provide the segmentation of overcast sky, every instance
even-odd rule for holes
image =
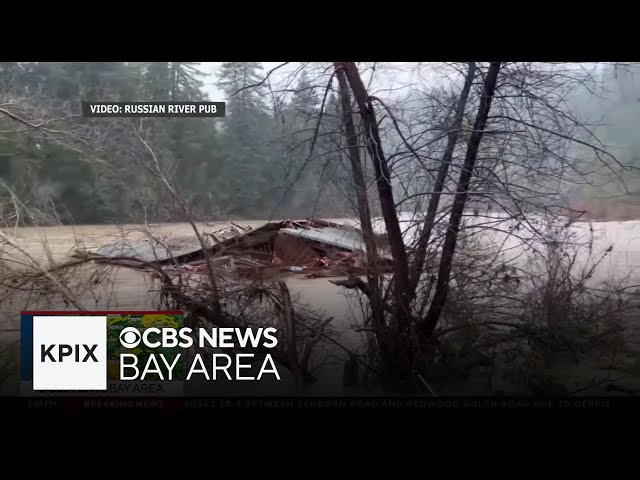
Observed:
[[[431,81],[437,78],[437,70],[433,67],[440,64],[422,64],[422,68],[418,69],[418,64],[394,63],[378,63],[372,87],[372,95],[377,93],[382,97],[392,97],[405,90],[407,85],[426,80]],[[206,90],[212,101],[225,101],[224,94],[216,87],[217,73],[223,62],[203,62],[200,67],[209,76],[204,80]],[[272,84],[276,84],[297,68],[301,64],[298,62],[292,62],[277,70],[270,78]],[[272,69],[282,64],[284,62],[262,62],[264,76]],[[370,73],[365,73],[365,81],[369,81]],[[368,67],[374,64],[364,64]],[[327,66],[331,65],[327,61]]]
[[[224,94],[220,91],[216,85],[217,79],[216,75],[223,62],[203,62],[201,65],[203,71],[209,75],[204,81],[206,90],[210,97],[211,101],[225,101]],[[270,69],[274,68],[283,63],[284,62],[262,62],[265,76]]]
[[[405,99],[409,91],[409,87],[415,88],[421,86],[440,84],[448,84],[457,77],[452,75],[453,70],[440,62],[412,62],[408,63],[388,62],[379,62],[373,63],[363,62],[358,65],[370,93],[384,100],[391,101]],[[206,90],[209,95],[211,101],[229,101],[216,85],[218,71],[223,62],[201,62],[201,70],[208,74],[204,81]],[[285,86],[286,80],[302,64],[298,62],[291,62],[286,65],[277,69],[270,77],[271,84],[274,89],[283,88],[292,88],[298,80],[294,79],[291,86]],[[323,91],[327,77],[318,77],[316,73],[322,72],[331,67],[331,62],[308,64],[307,70],[311,78],[316,78],[315,84],[319,92]],[[272,69],[283,64],[285,62],[261,62],[264,77]],[[565,67],[592,69],[596,64],[565,64]],[[374,77],[371,82],[372,67],[376,67]]]

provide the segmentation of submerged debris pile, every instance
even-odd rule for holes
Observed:
[[[166,270],[184,273],[207,273],[207,260],[217,272],[242,279],[269,278],[290,274],[302,275],[307,278],[364,275],[367,270],[366,250],[361,233],[358,229],[316,219],[307,219],[303,221],[288,220],[277,222],[270,222],[256,229],[244,228],[235,224],[207,235],[212,242],[206,249],[199,248],[188,251],[168,248],[166,244],[149,240],[135,244],[121,242],[103,246],[94,253],[78,251],[77,256],[89,255],[96,261],[140,268],[140,263],[126,262],[128,258],[162,267]],[[376,268],[383,272],[390,268],[392,262],[383,260]]]

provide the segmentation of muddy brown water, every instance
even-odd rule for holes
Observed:
[[[49,265],[49,257],[57,262],[64,261],[77,247],[93,250],[122,237],[123,231],[128,238],[144,238],[141,226],[82,225],[39,228],[23,228],[4,231],[16,237],[18,244],[44,265]],[[329,316],[334,317],[332,324],[340,333],[340,341],[349,348],[355,349],[362,345],[363,337],[352,328],[359,317],[359,306],[349,294],[326,279],[308,279],[291,276],[286,279],[294,297]],[[603,280],[628,275],[631,283],[640,284],[640,221],[621,222],[598,222],[593,224],[597,239],[593,250],[603,250],[610,244],[614,246],[614,250],[599,270],[598,277]],[[117,271],[112,285],[96,288],[98,293],[79,299],[87,310],[127,309],[143,310],[157,308],[157,299],[153,293],[157,286],[148,276],[132,270],[123,268]],[[327,363],[317,371],[322,381],[321,393],[340,394],[344,392],[341,383],[342,363],[345,353],[336,348],[327,350]],[[19,311],[25,308],[25,303],[18,299],[0,311],[0,335],[3,345],[19,338]],[[166,238],[183,238],[194,237],[191,225],[184,223],[158,224],[151,227],[154,235]],[[30,299],[29,309],[71,309],[66,305],[41,305]],[[199,225],[206,231],[214,231],[229,225],[221,222]],[[242,226],[260,227],[265,221],[235,221]],[[347,219],[331,219],[338,223],[355,223]],[[283,385],[278,394],[290,387]]]
[[[143,227],[136,225],[115,226],[105,225],[83,225],[79,226],[61,226],[41,228],[22,228],[4,231],[17,239],[18,244],[44,266],[51,266],[51,258],[55,263],[63,262],[78,248],[94,251],[103,245],[122,239],[123,235],[132,240],[144,238]],[[332,326],[340,331],[340,342],[351,348],[358,348],[361,336],[350,327],[358,316],[358,306],[351,301],[347,292],[329,282],[326,278],[310,279],[289,276],[286,281],[291,291],[293,299],[304,303],[327,317],[333,317]],[[91,287],[92,293],[78,298],[86,310],[154,310],[158,308],[157,285],[147,274],[121,267],[113,276],[112,283]],[[61,302],[57,304],[40,302],[36,299],[22,295],[15,298],[9,306],[3,305],[0,315],[1,344],[6,344],[19,339],[20,311],[26,308],[33,310],[77,310]],[[322,392],[342,393],[341,378],[342,365],[338,356],[344,353],[339,349],[327,352],[328,357],[316,373],[321,378]],[[193,229],[188,223],[160,224],[151,226],[152,234],[168,242],[189,239],[194,246],[185,250],[197,248],[193,241]],[[212,232],[230,225],[226,223],[210,223],[197,225],[205,231]],[[255,228],[263,225],[266,221],[240,221],[235,223],[243,227],[248,226]],[[289,388],[288,382],[280,382],[281,386],[275,389],[275,393],[282,393]],[[346,219],[332,219],[341,223],[352,223]]]

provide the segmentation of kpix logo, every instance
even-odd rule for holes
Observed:
[[[84,343],[82,346],[85,352],[83,359],[80,361],[80,345],[69,345],[65,344],[59,345],[53,344],[48,347],[41,345],[41,361],[45,362],[48,360],[52,362],[62,362],[67,356],[69,361],[70,360],[77,362],[83,362],[92,361],[97,363],[99,362],[94,353],[98,346],[96,343],[90,347]],[[75,356],[73,356],[75,350]]]
[[[106,316],[33,316],[33,390],[107,390],[107,385],[107,320]]]

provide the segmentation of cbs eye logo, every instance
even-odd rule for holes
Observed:
[[[140,333],[136,328],[132,327],[127,327],[122,329],[119,336],[120,342],[125,348],[132,349],[137,347],[140,343],[142,339],[142,335]]]

